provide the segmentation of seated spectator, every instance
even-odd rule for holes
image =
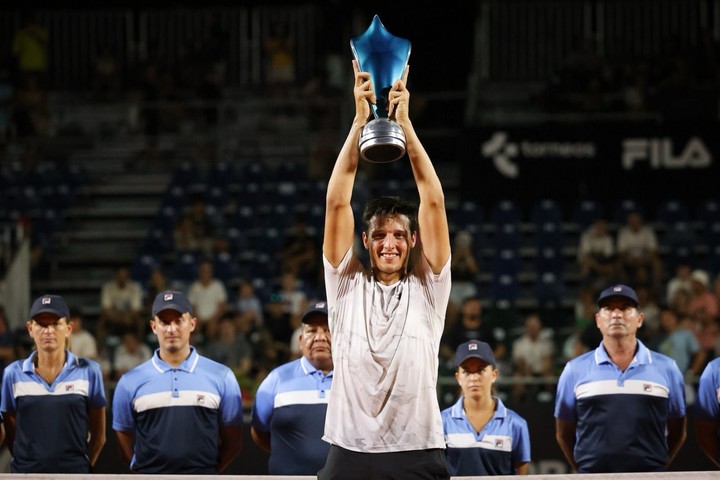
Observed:
[[[483,325],[483,309],[481,301],[478,297],[471,297],[466,299],[462,302],[459,319],[450,329],[445,331],[441,341],[440,352],[440,356],[449,366],[451,370],[454,368],[453,362],[456,349],[459,345],[470,340],[479,340],[489,344],[497,361],[504,357],[505,353],[505,345],[495,336],[494,332]]]
[[[192,304],[195,315],[198,319],[196,332],[204,335],[206,340],[214,340],[217,336],[217,331],[220,318],[225,314],[227,306],[227,292],[224,284],[218,279],[214,278],[213,265],[211,261],[207,260],[203,260],[198,267],[198,279],[191,284],[188,293],[188,298]]]
[[[602,218],[598,218],[581,234],[577,256],[582,280],[585,285],[596,287],[612,283],[617,274],[617,259],[615,249],[615,243],[607,228],[607,221]]]
[[[458,309],[466,298],[474,297],[478,294],[475,278],[479,270],[478,264],[473,249],[473,239],[471,234],[466,231],[461,231],[456,234],[453,244],[451,265],[452,283],[449,302],[447,317],[454,318]]]
[[[236,305],[236,310],[242,322],[249,322],[254,326],[261,327],[264,323],[262,303],[256,294],[252,282],[248,281],[241,281],[239,288],[238,297]]]
[[[218,329],[218,338],[209,342],[204,349],[205,354],[211,359],[228,366],[238,377],[245,375],[249,372],[252,365],[253,350],[248,341],[243,334],[238,331],[237,318],[230,314],[226,314],[220,319]]]
[[[678,263],[675,268],[675,275],[668,281],[666,291],[666,300],[667,304],[671,304],[678,290],[684,290],[689,293],[691,293],[691,267],[686,263]]]
[[[551,332],[544,331],[540,316],[536,313],[531,313],[525,318],[524,334],[513,342],[512,349],[512,357],[514,377],[534,377],[539,378],[552,376],[554,365],[554,344],[551,338]],[[516,382],[513,389],[513,400],[518,401],[525,399],[526,386],[525,382]],[[546,394],[551,393],[550,385],[543,385],[539,390]]]
[[[101,313],[98,324],[97,337],[103,342],[106,335],[120,335],[127,331],[132,331],[142,338],[145,332],[145,322],[142,318],[142,289],[140,285],[131,279],[128,268],[122,266],[116,270],[114,279],[105,283],[102,287],[101,294]]]
[[[642,327],[638,332],[638,337],[647,344],[655,344],[654,339],[659,333],[661,329],[660,314],[661,310],[655,299],[655,296],[652,289],[644,285],[635,288],[639,304],[639,309],[643,312],[644,316]]]
[[[308,300],[306,294],[301,288],[301,283],[296,275],[291,272],[284,272],[281,277],[280,289],[278,293],[283,306],[284,313],[288,314],[290,319],[290,324],[294,330],[301,325],[300,319],[305,309]],[[283,340],[288,341],[289,337]]]
[[[202,246],[202,239],[197,237],[192,218],[188,215],[183,215],[178,221],[173,231],[174,249],[177,252],[186,253],[184,252],[196,253],[200,251]]]
[[[596,347],[597,345],[592,346],[586,345],[583,341],[583,333],[589,328],[593,328],[597,331],[595,320],[596,307],[594,291],[590,288],[585,287],[580,290],[577,297],[574,308],[574,322],[573,331],[564,342],[562,354],[564,363]]]
[[[654,230],[649,226],[644,224],[642,216],[639,212],[632,212],[627,215],[626,224],[618,231],[617,246],[621,268],[621,273],[624,277],[625,283],[640,285],[651,285],[656,288],[660,286],[662,275],[662,265],[658,251],[658,242]]]
[[[318,258],[319,244],[316,238],[310,234],[309,227],[304,216],[299,215],[285,235],[283,247],[280,253],[280,262],[282,270],[290,272],[294,274],[299,278],[309,283],[314,286],[318,285],[320,280],[320,271]]]
[[[84,328],[83,321],[83,317],[79,310],[72,308],[70,311],[70,322],[72,322],[72,330],[70,338],[71,351],[78,357],[85,358],[98,361],[98,351],[96,339],[89,331]]]
[[[169,289],[166,276],[161,268],[154,268],[151,273],[144,290],[144,304],[143,311],[144,309],[143,318],[152,318],[152,303],[157,294],[161,292]]]
[[[115,380],[119,379],[123,374],[146,361],[152,357],[152,350],[144,343],[132,332],[126,332],[122,338],[122,342],[117,348],[114,353],[112,365],[113,365],[113,374]]]
[[[718,300],[710,290],[709,276],[704,270],[694,270],[691,274],[691,295],[688,308],[689,310],[689,315],[697,320],[704,321],[714,320],[719,314]]]
[[[693,332],[680,323],[676,313],[669,309],[663,309],[660,315],[660,320],[662,325],[663,333],[661,340],[657,343],[657,350],[675,360],[681,372],[687,377],[699,377],[704,366],[707,362],[707,352],[701,349],[699,344]]]

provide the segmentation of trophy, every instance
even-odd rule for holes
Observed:
[[[388,94],[394,82],[402,77],[409,58],[411,47],[409,40],[394,36],[387,31],[376,14],[368,29],[361,35],[350,40],[351,48],[360,70],[369,72],[377,102],[371,107],[375,118],[366,124],[359,139],[360,158],[373,163],[384,163],[396,161],[404,155],[406,150],[406,142],[402,127],[388,117]]]

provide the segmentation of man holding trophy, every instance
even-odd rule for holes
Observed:
[[[387,118],[401,130],[420,198],[417,214],[412,205],[395,197],[382,197],[369,202],[363,215],[362,243],[368,251],[371,265],[368,270],[358,259],[353,249],[355,235],[351,196],[361,155],[359,145],[373,105],[379,104],[380,93],[373,90],[375,76],[363,59],[373,57],[359,54],[358,47],[369,35],[369,46],[383,52],[388,42],[376,41],[377,33],[395,42],[376,17],[367,33],[353,40],[354,97],[356,112],[350,131],[338,157],[328,184],[323,252],[330,327],[333,337],[334,381],[328,407],[323,440],[331,444],[326,465],[318,474],[319,479],[367,479],[372,478],[449,479],[444,450],[443,428],[437,398],[438,353],[450,291],[450,242],[442,186],[433,166],[409,119],[406,62],[400,66],[401,78],[396,78],[387,91]],[[412,248],[421,249],[409,266]],[[371,161],[387,161],[371,155],[362,156]]]

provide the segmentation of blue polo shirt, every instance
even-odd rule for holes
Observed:
[[[330,445],[322,440],[328,399],[331,387],[333,373],[324,374],[313,366],[305,357],[301,358],[273,369],[259,387],[255,399],[252,416],[252,426],[257,430],[271,432],[271,453],[268,467],[270,475],[315,475],[325,464]]]
[[[625,372],[612,363],[603,345],[567,363],[558,381],[555,411],[555,418],[577,423],[574,457],[581,473],[659,471],[664,470],[668,459],[666,428],[668,419],[683,418],[686,414],[683,377],[674,360],[662,354],[649,350],[638,340],[638,348],[635,356]]]
[[[126,373],[119,380],[113,398],[113,430],[131,433],[135,435],[134,452],[130,467],[133,471],[150,474],[159,473],[216,473],[219,459],[219,430],[221,426],[242,425],[242,404],[238,382],[229,368],[199,355],[193,347],[187,359],[175,369],[161,359],[157,349],[151,359]]]
[[[66,364],[50,386],[36,373],[34,363],[37,352],[33,352],[27,359],[15,361],[5,369],[2,382],[2,400],[0,408],[4,414],[10,413],[16,416],[16,433],[11,467],[13,473],[88,473],[90,468],[87,452],[87,443],[89,428],[89,409],[105,407],[106,402],[101,370],[97,363],[89,359],[77,357],[66,349]]]
[[[708,363],[700,377],[696,405],[696,417],[703,420],[708,420],[715,421],[720,420],[720,358],[717,358]]]
[[[499,398],[495,398],[497,404],[495,413],[480,432],[476,431],[465,415],[463,405],[464,397],[461,397],[455,404],[441,412],[449,471],[452,476],[515,475],[515,464],[530,462],[530,442],[527,422],[515,412],[506,408]]]

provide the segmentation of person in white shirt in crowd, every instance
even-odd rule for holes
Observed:
[[[550,330],[543,330],[543,325],[539,314],[533,312],[527,315],[524,324],[524,334],[512,343],[512,358],[514,377],[551,377],[553,373],[554,345]],[[518,401],[523,400],[527,389],[525,382],[516,382],[513,388],[513,400]],[[538,390],[542,393],[548,393],[549,385],[542,385]],[[545,395],[544,399],[551,400]]]
[[[214,277],[212,261],[204,260],[198,265],[198,279],[191,284],[188,293],[188,298],[192,304],[198,323],[200,333],[204,334],[207,340],[212,340],[217,338],[218,327],[220,318],[225,314],[227,307],[227,292],[224,283],[220,280]],[[199,341],[195,343],[203,343]]]

